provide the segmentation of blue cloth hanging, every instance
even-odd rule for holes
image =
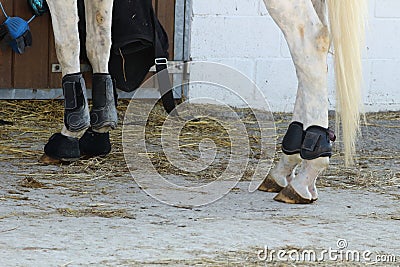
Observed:
[[[9,41],[7,42],[16,53],[21,54],[25,52],[25,48],[32,46],[32,36],[30,31],[29,24],[36,16],[34,15],[30,20],[26,21],[19,17],[9,17],[6,13],[3,6],[0,1],[0,7],[6,18],[5,22],[1,24],[7,31],[4,38]]]

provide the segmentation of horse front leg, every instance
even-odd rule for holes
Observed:
[[[85,0],[86,28],[86,47],[87,55],[93,69],[92,84],[92,96],[93,104],[90,112],[91,128],[84,134],[80,140],[80,145],[81,153],[86,156],[102,156],[108,154],[111,150],[109,131],[116,128],[117,124],[116,95],[113,81],[108,70],[108,64],[110,56],[111,42],[111,30],[112,18],[113,0]]]
[[[113,0],[85,0],[86,29],[86,47],[87,55],[92,67],[94,73],[108,73],[108,64],[110,55],[111,43],[111,32],[112,18]]]
[[[285,162],[291,157],[300,156],[303,160],[298,175],[294,178],[293,171],[289,167],[296,168],[295,164],[288,165],[278,164],[272,172],[272,176],[281,169],[287,168],[286,173],[292,173],[287,185],[274,199],[288,203],[309,203],[318,198],[315,182],[319,174],[328,166],[331,153],[331,148],[328,129],[328,101],[327,78],[327,54],[329,47],[329,35],[327,26],[321,18],[321,7],[318,14],[314,6],[318,1],[304,0],[264,0],[270,14],[283,32],[288,44],[296,70],[298,81],[298,89],[292,124],[289,127],[283,142],[284,153],[293,155],[284,155],[280,162]]]
[[[85,83],[80,71],[80,60],[79,58],[80,48],[78,26],[78,19],[77,0],[66,0],[62,1],[56,0],[48,0],[47,2],[50,9],[55,40],[55,44],[57,56],[62,69],[62,84],[64,99],[64,125],[60,133],[57,133],[52,136],[44,148],[45,153],[40,160],[45,163],[57,163],[60,161],[65,161],[69,162],[77,160],[80,158],[79,140],[78,139],[89,126],[90,122]]]
[[[77,0],[66,0],[62,1],[52,0],[47,0],[52,20],[53,31],[54,35],[56,52],[58,60],[62,68],[62,76],[80,72],[80,64],[79,57],[80,47],[78,27],[78,21]]]

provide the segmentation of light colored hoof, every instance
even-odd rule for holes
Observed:
[[[310,204],[314,201],[311,199],[306,199],[299,195],[294,189],[291,185],[289,185],[286,187],[281,191],[280,191],[278,195],[274,197],[274,200],[277,201],[289,204]]]
[[[67,159],[55,159],[45,154],[44,154],[40,157],[39,162],[47,165],[51,165],[68,164],[74,162],[78,160],[79,160],[79,158]]]
[[[263,182],[259,187],[258,190],[266,192],[279,193],[285,187],[283,187],[278,184],[268,175]]]

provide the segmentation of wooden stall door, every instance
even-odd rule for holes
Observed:
[[[26,49],[25,53],[21,55],[12,52],[10,47],[2,45],[0,49],[0,88],[17,89],[49,89],[61,87],[61,74],[52,72],[52,64],[58,64],[54,46],[54,39],[51,24],[50,14],[45,14],[44,16],[37,18],[30,23],[33,39],[33,43],[32,47]],[[170,47],[170,59],[173,59],[173,54],[175,0],[152,0],[155,10],[169,37]],[[32,15],[26,1],[20,0],[1,0],[6,11],[9,16],[18,16],[28,20]],[[0,13],[0,23],[4,22],[5,17]]]

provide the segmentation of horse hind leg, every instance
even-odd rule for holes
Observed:
[[[327,64],[326,59],[329,46],[329,35],[325,22],[320,18],[324,18],[323,6],[319,6],[318,10],[314,9],[319,1],[303,0],[292,1],[286,0],[264,0],[267,6],[269,13],[284,33],[286,39],[295,65],[298,79],[298,89],[293,120],[303,124],[303,130],[306,132],[317,126],[325,130],[328,126],[328,102],[327,79]],[[318,197],[315,185],[315,181],[317,177],[329,164],[329,158],[326,156],[303,160],[302,165],[298,173],[280,193],[275,198],[275,200],[290,203],[310,203]],[[285,154],[282,158],[289,157]],[[325,3],[321,0],[320,3]]]

